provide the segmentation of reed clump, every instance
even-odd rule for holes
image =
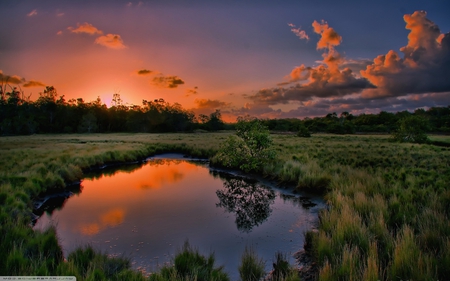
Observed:
[[[253,281],[257,281],[261,279],[265,276],[265,261],[258,257],[254,249],[246,247],[242,255],[241,259],[241,263],[239,267],[239,274],[242,281],[244,280]]]
[[[229,279],[228,275],[224,272],[224,268],[222,266],[216,267],[213,253],[206,257],[202,255],[187,242],[186,241],[183,247],[176,255],[172,263],[174,264],[163,266],[158,273],[154,273],[150,275],[149,280],[155,281],[164,280],[186,280],[209,281],[228,281]]]

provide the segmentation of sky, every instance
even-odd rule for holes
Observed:
[[[208,114],[219,109],[226,121],[235,121],[237,116],[250,115],[262,118],[300,118],[322,116],[334,112],[338,114],[345,111],[353,114],[391,112],[450,105],[450,7],[447,0],[421,0],[339,1],[331,0],[303,1],[243,0],[222,1],[190,0],[104,1],[35,0],[23,1],[2,0],[0,7],[0,78],[10,86],[17,87],[34,101],[47,86],[55,86],[59,96],[64,95],[65,99],[82,98],[88,103],[100,97],[103,103],[110,107],[113,94],[118,93],[126,105],[142,105],[143,100],[163,99],[171,104],[178,103],[197,114]]]

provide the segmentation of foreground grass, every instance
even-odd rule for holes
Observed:
[[[320,267],[318,280],[446,280],[450,274],[450,206],[450,148],[425,145],[390,143],[387,136],[320,136],[308,143],[291,138],[277,139],[277,144],[284,160],[265,168],[266,175],[276,175],[282,180],[297,181],[297,188],[324,190],[329,207],[321,213],[319,231],[315,233],[309,233],[307,237],[313,245],[314,256]]]
[[[389,136],[354,136],[315,135],[311,138],[300,138],[289,135],[273,135],[278,160],[264,166],[262,173],[281,182],[292,184],[297,188],[323,193],[330,207],[321,213],[318,231],[307,234],[308,242],[312,244],[313,255],[319,267],[319,280],[445,280],[450,274],[450,186],[450,148],[427,145],[402,144],[389,142]],[[130,270],[125,261],[96,258],[88,267],[77,264],[76,259],[61,260],[62,255],[53,229],[43,233],[33,232],[28,225],[32,197],[43,191],[65,187],[65,183],[81,179],[84,170],[110,163],[131,162],[159,152],[183,152],[194,156],[211,157],[216,153],[219,145],[230,133],[203,134],[140,134],[54,135],[0,138],[0,261],[0,275],[75,275],[81,280],[94,280],[111,279],[127,274],[122,280],[143,280],[143,276]],[[438,136],[439,141],[450,142],[448,137]]]

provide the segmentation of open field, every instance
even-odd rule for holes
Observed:
[[[318,231],[308,233],[307,237],[312,247],[312,254],[319,267],[319,280],[445,280],[450,274],[450,148],[446,147],[391,142],[386,135],[323,135],[301,138],[294,135],[272,135],[277,153],[276,160],[263,167],[262,174],[284,183],[294,184],[297,188],[323,193],[329,205],[328,209],[322,212]],[[81,280],[93,278],[97,275],[115,276],[121,274],[131,281],[144,278],[137,273],[131,272],[123,261],[109,261],[92,254],[82,262],[75,259],[61,263],[61,253],[53,229],[43,233],[34,233],[28,225],[32,197],[45,190],[64,187],[66,183],[82,178],[83,170],[110,163],[129,162],[160,152],[184,152],[194,156],[213,157],[222,141],[232,132],[194,134],[92,134],[70,135],[40,135],[0,138],[0,261],[0,275],[75,275]],[[450,143],[450,136],[430,136],[432,140]],[[118,269],[113,272],[104,272],[109,267]]]

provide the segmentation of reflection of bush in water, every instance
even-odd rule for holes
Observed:
[[[274,191],[263,187],[254,183],[250,183],[242,179],[236,178],[224,179],[224,190],[217,190],[216,193],[220,201],[216,206],[225,208],[229,213],[236,213],[236,225],[239,230],[245,232],[250,232],[254,226],[256,226],[260,224],[268,218],[272,210],[269,206],[274,202],[275,196]]]

